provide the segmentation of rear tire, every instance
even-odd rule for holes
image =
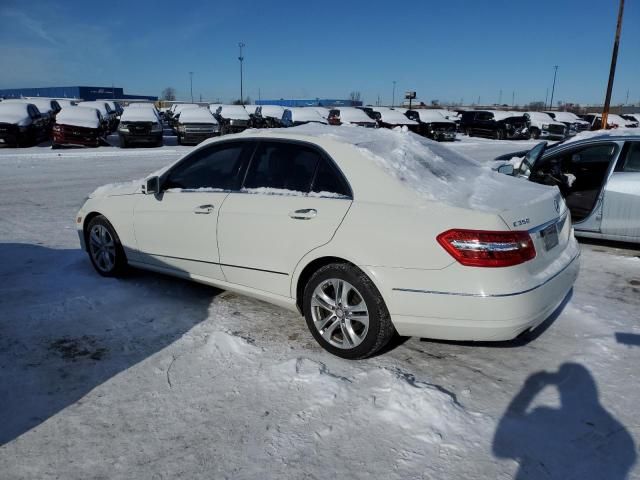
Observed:
[[[466,133],[468,137],[472,137],[473,136],[473,132],[471,128],[467,128],[466,131]]]
[[[303,310],[308,328],[318,343],[327,351],[337,356],[347,359],[361,359],[371,356],[387,345],[396,332],[381,294],[371,280],[358,267],[345,263],[334,263],[322,267],[312,275],[304,289]]]
[[[530,129],[530,138],[536,140],[540,138],[540,131],[536,128],[532,128],[534,129]]]
[[[496,132],[496,139],[499,140],[504,140],[505,136],[505,134],[504,130],[500,129],[499,128]]]
[[[89,256],[93,266],[100,275],[106,277],[119,277],[126,273],[128,265],[125,253],[118,236],[110,222],[103,215],[99,215],[91,219],[85,231],[85,239]]]

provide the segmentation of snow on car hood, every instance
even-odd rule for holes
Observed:
[[[89,196],[89,198],[101,198],[111,196],[130,195],[140,193],[142,193],[142,186],[145,182],[145,179],[139,179],[131,181],[107,184],[99,187],[92,192]]]
[[[309,124],[289,129],[288,132],[329,138],[335,141],[352,144],[365,156],[423,199],[446,204],[455,207],[477,210],[493,213],[503,213],[515,207],[523,207],[540,202],[546,202],[551,206],[560,193],[557,188],[542,185],[494,172],[489,166],[485,166],[439,143],[400,129],[354,129]]]
[[[30,118],[27,109],[27,103],[9,102],[2,102],[0,105],[0,123],[5,123],[21,125],[27,124],[30,120]]]

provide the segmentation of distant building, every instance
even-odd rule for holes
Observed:
[[[353,101],[349,99],[324,99],[316,98],[314,99],[281,99],[259,100],[255,103],[258,105],[277,105],[285,107],[294,107],[317,106],[327,107],[342,106],[363,106],[363,101]]]
[[[158,96],[133,95],[124,93],[123,88],[115,87],[75,86],[67,87],[51,87],[29,88],[0,89],[0,98],[40,97],[57,98],[71,98],[84,100],[88,101],[100,99],[133,100],[143,100],[158,101]]]

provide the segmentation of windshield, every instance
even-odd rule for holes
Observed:
[[[519,167],[517,174],[528,178],[530,174],[532,168],[542,155],[546,149],[546,142],[541,142],[530,150],[525,156]]]

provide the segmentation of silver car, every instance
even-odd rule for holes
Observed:
[[[544,141],[527,152],[517,152],[496,158],[502,163],[493,168],[503,173],[523,177],[538,183],[558,186],[571,212],[576,236],[640,243],[640,134],[635,135],[604,135],[581,140],[562,142],[549,147]]]

